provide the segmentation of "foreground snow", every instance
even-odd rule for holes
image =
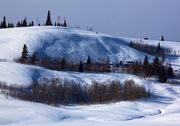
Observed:
[[[114,126],[125,125],[129,126],[133,125],[166,126],[172,125],[174,126],[178,126],[180,117],[180,86],[174,86],[166,84],[160,84],[154,81],[148,81],[132,75],[124,74],[117,74],[113,73],[107,74],[96,74],[84,73],[78,74],[75,72],[63,72],[53,71],[38,67],[23,65],[15,63],[5,62],[0,62],[0,80],[5,81],[11,83],[22,84],[26,84],[30,83],[34,80],[39,79],[46,77],[50,78],[57,77],[63,79],[68,79],[73,80],[80,83],[86,84],[90,84],[94,80],[100,81],[113,80],[118,80],[123,81],[129,79],[133,79],[139,84],[143,84],[146,88],[150,90],[153,94],[151,98],[143,101],[131,102],[121,102],[113,104],[96,105],[84,106],[67,106],[53,107],[41,104],[28,102],[12,99],[6,98],[2,95],[0,95],[0,125],[5,125],[20,126],[27,125],[34,126],[38,125],[53,126],[51,125],[57,126],[76,125],[89,126],[93,125],[102,126]]]
[[[28,102],[5,98],[3,95],[0,95],[0,125],[24,126],[25,125],[34,126],[38,125],[53,126],[51,125],[58,126],[65,126],[76,125],[89,126],[93,125],[100,126],[114,126],[125,125],[129,126],[134,125],[159,126],[178,126],[180,117],[180,98],[178,94],[180,90],[179,86],[164,85],[146,81],[141,81],[148,86],[147,87],[153,91],[153,96],[149,100],[133,102],[121,102],[113,104],[96,105],[84,106],[67,106],[53,107],[41,104]]]

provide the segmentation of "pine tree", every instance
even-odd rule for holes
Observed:
[[[32,26],[34,26],[34,22],[32,20],[31,25]]]
[[[160,43],[158,43],[157,50],[157,55],[160,56],[161,54],[161,47]]]
[[[153,67],[153,74],[158,75],[160,66],[161,65],[158,57],[156,55],[153,61],[153,65],[152,63]]]
[[[150,74],[149,71],[149,64],[147,54],[144,59],[143,66],[143,72],[148,76]]]
[[[145,55],[144,62],[143,61],[143,66],[145,66],[149,65],[148,59],[147,55]]]
[[[168,77],[172,78],[174,74],[173,71],[173,67],[172,69],[171,64],[168,68],[167,75],[168,73]]]
[[[11,28],[15,27],[13,23],[11,23]]]
[[[61,26],[61,25],[58,21],[57,26]]]
[[[52,25],[51,16],[50,10],[49,10],[47,15],[46,26],[51,26]]]
[[[108,55],[105,65],[104,72],[110,72],[110,59]]]
[[[31,60],[32,64],[35,65],[36,65],[37,61],[37,57],[36,53],[33,53]]]
[[[123,66],[123,62],[121,60],[119,63],[120,66]]]
[[[161,41],[165,41],[164,36],[162,36],[161,39]]]
[[[86,62],[87,67],[87,71],[91,71],[91,59],[89,55],[88,58]]]
[[[67,27],[67,23],[66,20],[64,20],[63,27]]]
[[[61,69],[64,70],[65,70],[66,62],[65,58],[64,57],[61,61]]]
[[[6,21],[6,17],[4,15],[3,20],[3,22],[1,27],[3,28],[7,28]]]
[[[83,64],[84,63],[80,62],[79,67],[79,72],[83,72]]]
[[[11,24],[9,23],[8,22],[7,28],[11,28]]]
[[[34,22],[32,21],[33,22],[29,22],[29,26],[34,26]]]
[[[21,58],[23,64],[24,63],[27,61],[28,57],[28,49],[26,45],[27,44],[24,44]]]
[[[159,74],[158,78],[159,76],[159,82],[164,83],[168,82],[167,81],[167,76],[166,71],[164,66],[161,66]]]
[[[16,27],[21,27],[21,24],[18,20]]]
[[[30,21],[28,26],[30,26],[28,27],[32,26],[31,22]]]
[[[133,47],[133,42],[131,41],[129,45],[131,47]]]
[[[27,27],[28,25],[28,24],[25,18],[22,23],[23,28],[24,27]]]
[[[91,59],[89,55],[86,63],[88,64],[86,65],[89,65],[91,64]]]

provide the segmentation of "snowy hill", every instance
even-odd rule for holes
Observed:
[[[30,82],[33,76],[37,75],[40,77],[59,77],[77,81],[85,84],[91,83],[92,80],[102,81],[111,80],[118,80],[123,81],[127,79],[134,79],[137,83],[142,84],[148,89],[152,92],[152,97],[146,100],[143,100],[131,102],[123,102],[108,104],[99,105],[81,106],[67,106],[51,107],[46,105],[35,103],[27,102],[15,99],[8,99],[4,96],[0,94],[0,125],[5,125],[20,126],[27,125],[31,126],[38,125],[56,126],[60,125],[64,126],[69,125],[81,125],[85,126],[94,125],[103,126],[101,125],[114,126],[124,125],[127,126],[135,125],[160,126],[178,126],[180,117],[180,86],[174,86],[167,84],[162,84],[152,81],[145,80],[133,75],[109,73],[110,74],[89,74],[85,73],[79,74],[75,72],[60,72],[47,70],[42,68],[24,65],[13,63],[1,62],[0,65],[1,70],[0,79],[4,79],[5,81],[17,83],[26,83]]]
[[[0,81],[3,81],[9,84],[29,84],[33,81],[46,77],[47,78],[56,78],[72,80],[84,84],[90,84],[94,80],[102,82],[109,80],[118,80],[122,82],[128,79],[132,79],[137,83],[144,86],[152,92],[152,97],[146,100],[142,100],[131,102],[121,102],[113,104],[82,106],[66,106],[52,107],[45,105],[23,101],[15,99],[7,99],[4,95],[0,94],[0,125],[6,125],[19,126],[27,125],[32,126],[36,125],[51,126],[51,125],[58,126],[60,125],[65,126],[78,125],[89,126],[93,125],[102,126],[117,126],[122,125],[129,126],[133,125],[162,126],[178,126],[180,118],[180,85],[161,84],[153,80],[147,80],[133,75],[118,73],[105,73],[101,74],[91,73],[64,72],[48,70],[41,67],[14,63],[13,59],[20,58],[23,45],[27,44],[30,55],[35,52],[38,52],[42,56],[49,56],[53,58],[65,57],[73,59],[84,60],[89,56],[93,59],[105,58],[110,57],[111,61],[119,62],[119,60],[143,60],[145,54],[129,47],[129,42],[134,41],[152,44],[156,45],[160,42],[163,47],[167,47],[177,52],[180,50],[180,42],[170,42],[164,41],[164,42],[153,40],[143,41],[139,39],[118,37],[115,37],[94,32],[90,32],[71,28],[53,27],[30,27],[26,28],[0,29],[0,60],[6,59],[8,61],[0,61]],[[174,56],[172,55],[167,57],[167,61],[172,63],[175,68],[180,69],[180,56]],[[154,57],[148,55],[150,59]]]
[[[8,29],[0,29],[0,59],[12,60],[20,57],[23,45],[27,44],[29,51],[30,55],[37,51],[40,56],[48,56],[54,58],[60,58],[65,57],[71,59],[82,60],[86,60],[89,55],[93,60],[104,59],[110,58],[112,62],[118,62],[121,60],[143,60],[145,53],[141,52],[129,47],[129,41],[139,42],[157,45],[159,42],[164,47],[170,48],[179,55],[180,53],[180,42],[174,42],[150,40],[147,41],[145,40],[130,38],[116,37],[103,34],[94,32],[91,32],[83,30],[71,28],[55,27],[46,27],[41,26],[41,27],[16,28]],[[168,61],[177,64],[174,64],[180,66],[180,56],[176,57],[166,57],[170,60]],[[149,60],[154,57],[149,56]]]
[[[129,40],[127,41],[123,39],[97,33],[80,30],[71,28],[53,27],[32,27],[28,28],[20,28],[6,29],[0,30],[0,59],[12,60],[20,57],[23,45],[27,44],[30,54],[37,52],[42,56],[45,55],[54,58],[64,57],[72,59],[81,60],[86,60],[89,55],[94,59],[104,58],[105,60],[109,56],[112,61],[127,60],[139,60],[144,59],[144,53],[138,51],[128,47]]]
[[[112,61],[118,62],[121,60],[143,60],[145,53],[141,52],[129,47],[129,42],[131,41],[138,42],[142,42],[156,45],[160,42],[163,47],[171,48],[174,50],[179,50],[180,46],[180,42],[170,42],[164,41],[164,42],[152,40],[147,41],[138,39],[131,38],[115,37],[99,33],[93,32],[77,29],[72,28],[54,27],[50,26],[48,27],[43,26],[39,27],[16,28],[6,29],[0,29],[0,60],[5,59],[12,62],[12,60],[20,57],[23,45],[27,44],[30,55],[36,51],[41,56],[47,55],[53,58],[62,58],[62,57],[79,60],[86,60],[89,55],[93,59],[106,58],[109,56]],[[14,63],[0,62],[0,66],[1,70],[0,75],[0,81],[5,81],[11,83],[15,83],[20,84],[24,83],[26,84],[38,79],[45,77],[62,76],[62,78],[67,75],[63,73],[62,75],[57,72],[52,71],[48,73],[48,70],[37,67],[30,66],[18,64]],[[167,57],[170,62],[179,69],[180,67],[180,57],[172,58],[174,57]],[[79,80],[83,77],[77,77],[72,80]],[[75,72],[73,76],[78,76]],[[148,55],[150,60],[152,56]]]
[[[104,74],[87,73],[69,72],[63,72],[50,70],[39,67],[27,65],[25,65],[9,62],[0,62],[0,70],[1,68],[0,75],[0,81],[6,82],[9,84],[29,84],[34,81],[45,78],[53,78],[66,79],[70,80],[75,81],[78,83],[85,84],[91,84],[92,82],[93,81],[104,82],[108,80],[114,80],[125,81],[128,77],[128,79],[132,79],[136,78],[132,75],[124,74],[109,73],[109,74],[104,73]],[[137,82],[139,82],[139,79],[136,79]]]

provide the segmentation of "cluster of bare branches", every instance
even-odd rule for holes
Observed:
[[[131,101],[139,99],[143,99],[149,97],[150,95],[149,91],[146,90],[144,86],[141,86],[137,84],[132,80],[128,80],[123,83],[122,83],[118,81],[109,81],[101,83],[94,81],[89,85],[83,85],[72,81],[66,80],[63,81],[59,79],[52,79],[50,80],[45,78],[40,81],[27,86],[19,85],[12,85],[8,86],[6,83],[0,82],[0,87],[5,95],[8,97],[10,96],[11,97],[29,101],[48,104],[57,106],[58,105],[63,105],[84,104],[98,104],[107,103],[130,100]]]

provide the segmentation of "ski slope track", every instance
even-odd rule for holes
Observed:
[[[151,98],[130,102],[130,101],[99,105],[79,106],[78,105],[72,106],[64,106],[54,107],[42,104],[29,102],[5,97],[4,95],[0,93],[0,126],[58,126],[121,126],[119,125],[126,126],[138,125],[147,126],[179,126],[180,122],[180,85],[161,84],[154,80],[146,80],[137,76],[133,75],[118,73],[100,73],[102,74],[92,73],[62,72],[58,71],[48,70],[44,68],[36,66],[26,65],[16,63],[12,60],[20,58],[23,45],[27,44],[30,55],[36,51],[41,56],[48,56],[52,58],[60,58],[64,57],[73,59],[86,60],[88,56],[95,60],[109,57],[112,62],[119,62],[119,60],[124,60],[128,61],[135,60],[143,60],[145,53],[136,50],[129,47],[129,41],[140,41],[139,39],[118,37],[115,37],[99,33],[70,28],[54,27],[42,27],[15,28],[9,29],[0,29],[0,36],[0,80],[8,83],[9,84],[25,84],[27,85],[36,80],[44,78],[58,78],[71,80],[85,85],[90,83],[95,80],[102,82],[110,80],[118,80],[122,82],[128,79],[133,79],[137,84],[144,85],[152,94]],[[178,51],[180,47],[180,42],[168,42],[166,41],[162,42],[154,40],[151,40],[142,42],[156,45],[160,42],[162,46]],[[174,57],[169,55],[167,61],[172,63],[175,69],[180,69],[180,60],[179,56]],[[153,56],[148,55],[149,60],[152,60]]]

